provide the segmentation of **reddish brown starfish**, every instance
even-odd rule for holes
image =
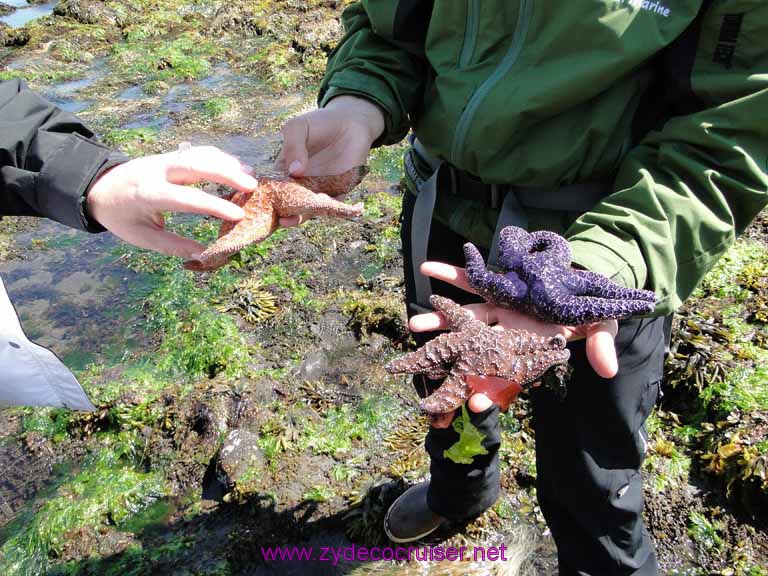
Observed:
[[[185,262],[184,268],[195,271],[205,271],[217,269],[226,263],[230,257],[250,244],[262,241],[278,227],[279,218],[299,215],[323,217],[356,217],[362,214],[362,204],[349,205],[332,198],[351,192],[369,172],[367,166],[359,166],[338,175],[325,176],[285,177],[259,177],[259,187],[253,192],[237,192],[226,198],[244,209],[246,216],[238,222],[222,222],[218,240],[204,251],[198,259]]]
[[[564,336],[547,337],[521,330],[505,329],[495,329],[473,318],[472,314],[448,298],[433,295],[430,300],[433,307],[445,315],[451,331],[440,335],[417,350],[390,362],[385,368],[390,373],[424,374],[431,379],[445,378],[443,384],[429,396],[421,400],[420,405],[423,410],[433,415],[452,412],[468,398],[473,389],[464,377],[470,375],[493,376],[512,381],[521,386],[534,382],[550,368],[568,361],[570,354]]]

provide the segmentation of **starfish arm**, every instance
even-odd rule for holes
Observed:
[[[221,226],[218,240],[204,251],[198,260],[190,260],[183,266],[190,270],[197,271],[214,270],[225,264],[230,256],[238,252],[250,244],[262,241],[277,227],[277,216],[266,196],[257,192],[251,195],[243,202],[243,197],[236,194],[232,199],[245,209],[246,215],[243,219],[235,223],[231,222],[223,222]]]
[[[536,255],[533,261],[538,261],[544,258],[550,264],[566,269],[570,266],[572,254],[569,244],[564,238],[557,234],[549,231],[539,231],[531,233],[531,245],[529,251],[530,255]]]
[[[488,300],[492,303],[504,308],[516,310],[527,295],[528,291],[528,285],[514,272],[510,271],[503,275],[495,274],[490,277],[486,290],[489,296]]]
[[[571,271],[572,279],[575,284],[575,289],[578,290],[577,295],[594,296],[611,299],[622,300],[638,300],[650,302],[656,302],[656,297],[653,291],[629,288],[619,285],[603,275],[589,271]]]
[[[498,252],[498,261],[505,271],[513,270],[519,272],[523,257],[529,252],[532,243],[531,235],[528,232],[521,228],[513,226],[507,226],[501,230],[499,237]]]
[[[385,366],[385,370],[392,374],[437,374],[441,371],[445,372],[445,367],[452,365],[458,355],[460,340],[464,337],[457,333],[444,333],[427,343],[417,350],[399,357],[391,361]]]
[[[429,302],[436,311],[442,312],[448,322],[450,331],[459,331],[467,329],[477,323],[481,325],[478,321],[474,319],[471,313],[449,299],[438,295],[432,295]]]
[[[488,301],[507,308],[514,308],[516,303],[526,296],[527,290],[526,284],[519,278],[515,272],[510,271],[503,275],[496,273],[487,270],[482,256],[474,245],[467,243],[464,247],[466,265],[465,266],[468,282],[480,295]]]
[[[194,260],[194,259],[184,262],[183,267],[188,270],[196,272],[202,272],[215,270],[226,264],[229,260],[230,254],[221,253],[223,254],[202,256],[200,260]]]
[[[566,341],[563,336],[557,335],[553,337],[543,336],[533,332],[519,329],[505,329],[501,334],[499,347],[503,348],[505,356],[517,355],[532,354],[540,350],[563,350],[566,346]]]
[[[369,171],[368,166],[358,166],[340,174],[336,175],[316,176],[305,176],[291,179],[302,186],[316,193],[326,194],[330,196],[335,196],[344,195],[350,193],[355,187],[361,183]]]
[[[420,407],[426,412],[430,414],[440,414],[453,412],[464,403],[471,393],[471,389],[462,376],[462,375],[451,373],[437,390],[436,390],[429,396],[420,401]]]
[[[292,182],[270,182],[272,200],[279,217],[287,217],[301,214],[311,217],[356,217],[362,215],[362,204],[351,205],[344,203],[324,194],[315,193],[304,187]]]
[[[652,302],[637,300],[614,300],[590,296],[581,296],[564,293],[553,299],[551,292],[547,298],[540,298],[534,305],[538,317],[546,321],[561,325],[576,326],[611,319],[621,319],[652,312],[655,306]]]
[[[486,268],[485,261],[477,248],[471,243],[465,243],[463,247],[465,258],[465,270],[469,284],[475,289],[479,289],[484,283],[486,278],[489,273]]]
[[[449,370],[441,366],[442,367],[436,367],[430,371],[423,373],[426,377],[432,380],[438,380],[444,378],[449,374]]]
[[[499,372],[498,376],[514,382],[522,387],[541,378],[544,373],[554,366],[567,363],[570,357],[570,351],[565,348],[560,348],[556,347],[538,349],[532,352],[513,357],[504,370]]]

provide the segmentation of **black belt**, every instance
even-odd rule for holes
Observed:
[[[611,191],[611,183],[607,181],[587,181],[562,186],[550,189],[540,188],[519,187],[505,184],[490,184],[467,172],[459,169],[448,163],[443,161],[443,169],[447,170],[450,186],[449,193],[454,196],[480,202],[494,209],[499,209],[509,191],[514,192],[521,206],[529,208],[545,210],[559,210],[582,213],[588,211]],[[418,140],[414,139],[412,149],[406,156],[405,168],[417,185],[425,180],[421,175],[423,171],[432,172],[442,162],[428,154]]]

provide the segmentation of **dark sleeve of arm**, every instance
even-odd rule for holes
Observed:
[[[106,170],[128,159],[124,156],[94,141],[92,132],[75,116],[58,108],[33,92],[20,79],[0,83],[0,215],[23,215],[47,217],[73,228],[95,232],[104,230],[99,224],[88,219],[84,212],[84,200],[86,192],[98,176]]]
[[[761,1],[717,1],[705,14],[694,46],[695,57],[687,96],[680,100],[681,107],[694,109],[677,113],[643,139],[625,158],[614,185],[615,192],[575,222],[568,232],[576,263],[613,277],[627,285],[653,289],[660,301],[656,314],[669,313],[686,300],[704,276],[768,202],[768,45],[764,39],[768,29],[768,3]]]
[[[428,13],[424,12],[420,18],[405,18],[399,2],[378,0],[355,3],[346,8],[342,18],[346,33],[329,58],[326,74],[321,86],[318,102],[322,108],[333,97],[344,94],[353,95],[365,98],[377,104],[384,112],[386,125],[385,132],[376,145],[397,143],[406,135],[410,127],[409,116],[416,111],[421,100],[427,68],[423,53],[423,40],[428,22]],[[411,27],[419,29],[416,34],[402,30],[400,22],[408,20]]]

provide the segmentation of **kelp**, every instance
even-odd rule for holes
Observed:
[[[728,497],[740,503],[749,512],[755,515],[768,509],[768,409],[750,414],[732,413],[729,418],[715,424],[705,423],[705,430],[710,432],[705,438],[699,458],[706,472],[724,480]]]

